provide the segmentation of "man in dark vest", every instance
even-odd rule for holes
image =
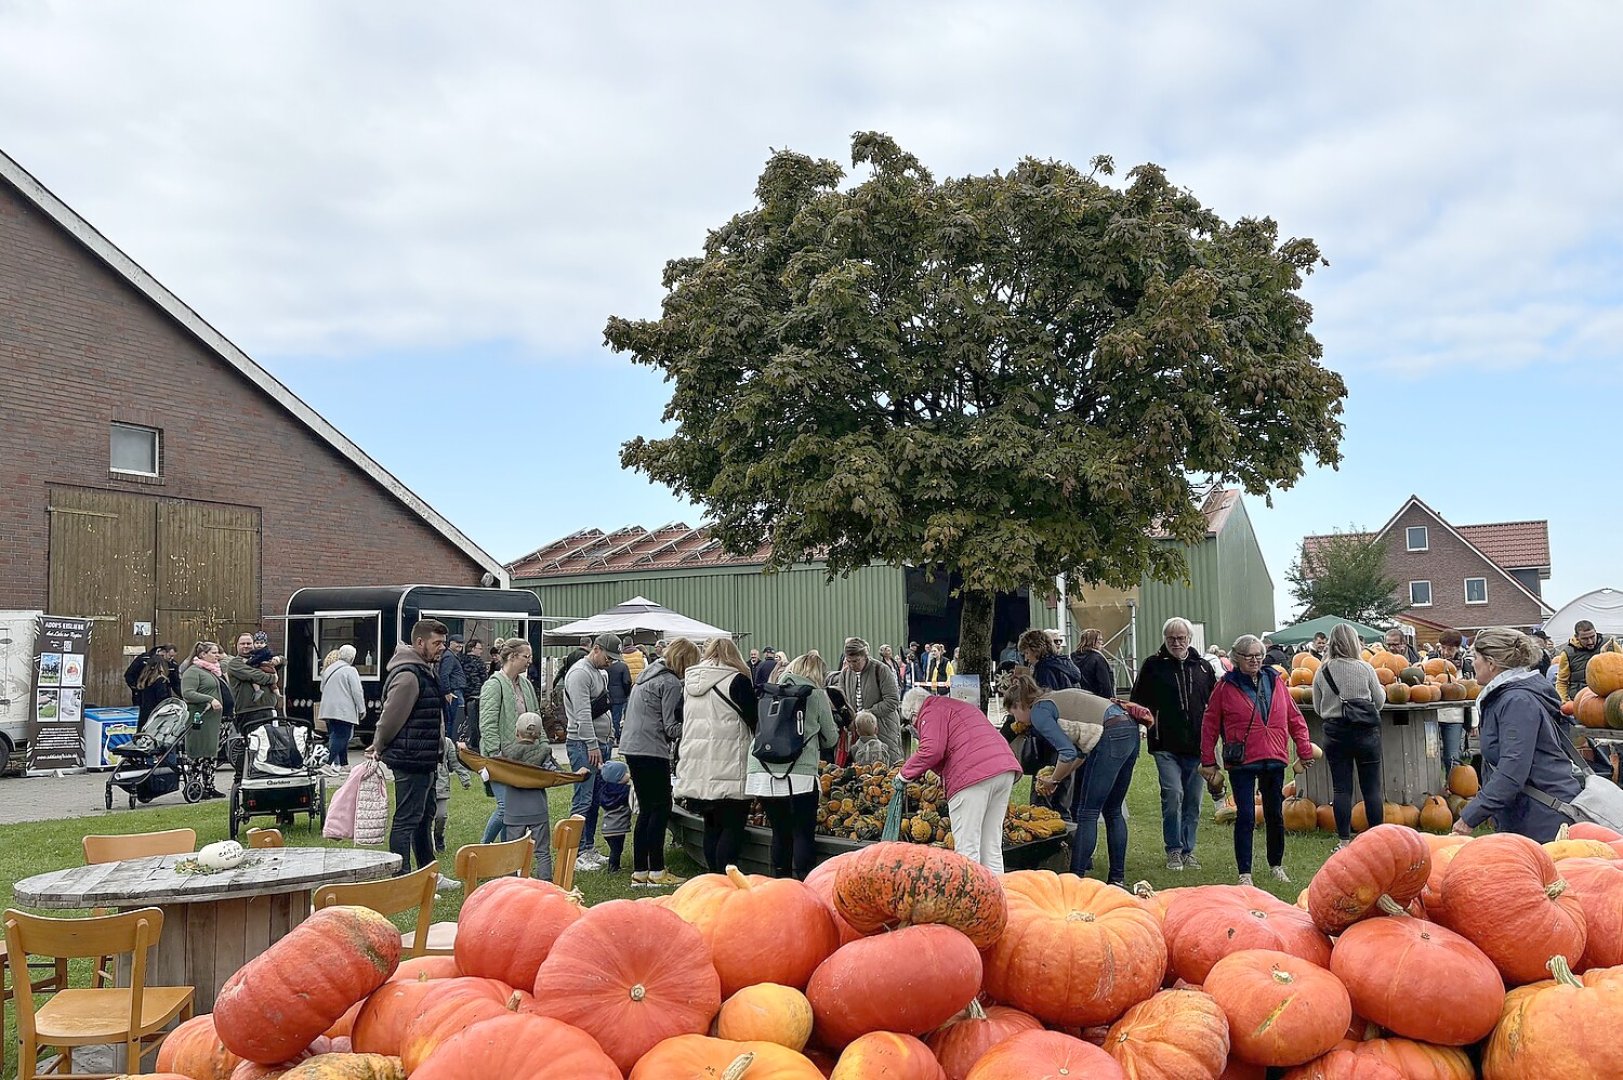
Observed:
[[[414,850],[419,869],[436,859],[433,831],[436,774],[442,753],[444,710],[436,671],[447,646],[448,627],[436,620],[424,619],[412,628],[410,644],[400,643],[387,663],[381,710],[370,755],[377,757],[394,772],[396,805],[389,836],[389,849],[402,858],[398,874],[411,873]],[[442,875],[438,888],[453,887],[457,882]]]
[[[1578,693],[1587,686],[1587,665],[1594,656],[1603,651],[1618,651],[1619,647],[1615,639],[1602,643],[1593,621],[1581,620],[1574,625],[1574,635],[1564,647],[1556,653],[1554,658],[1557,671],[1556,684],[1557,693],[1563,702],[1575,699]]]

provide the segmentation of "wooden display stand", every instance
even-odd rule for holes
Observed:
[[[1427,794],[1446,794],[1446,781],[1442,763],[1439,718],[1452,713],[1463,721],[1473,719],[1466,711],[1471,702],[1438,702],[1418,705],[1386,705],[1381,712],[1382,779],[1385,801],[1420,806]],[[1297,778],[1299,792],[1320,805],[1330,803],[1332,796],[1332,785],[1327,762],[1321,760]],[[1322,721],[1309,705],[1300,705],[1313,742],[1323,747],[1325,739]],[[1363,798],[1354,776],[1355,799]]]

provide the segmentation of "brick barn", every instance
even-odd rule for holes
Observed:
[[[127,704],[122,677],[128,651],[174,641],[184,652],[198,639],[222,639],[262,627],[280,642],[283,624],[273,620],[296,587],[413,583],[472,585],[509,582],[503,567],[13,161],[0,152],[0,367],[7,383],[0,397],[0,609],[33,609],[94,619],[86,704]],[[136,635],[136,623],[151,624],[151,636]]]

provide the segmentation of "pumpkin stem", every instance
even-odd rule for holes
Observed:
[[[1391,916],[1408,916],[1409,912],[1387,894],[1383,894],[1376,900],[1376,906],[1385,914]]]
[[[645,987],[641,984],[635,984],[630,989],[629,996],[633,1002],[639,1002],[643,1001],[646,995]]]
[[[1156,891],[1150,882],[1146,880],[1142,880],[1135,883],[1132,887],[1131,891],[1134,896],[1143,899],[1151,899],[1156,895]]]
[[[507,1011],[516,1013],[519,1009],[522,1002],[521,993],[516,989],[505,1003]]]
[[[1564,822],[1558,829],[1556,840],[1564,840],[1569,838],[1569,833],[1570,825]]]
[[[1271,969],[1272,978],[1278,983],[1284,985],[1288,985],[1294,981],[1294,976],[1289,972],[1276,967]]]
[[[978,999],[972,999],[967,1009],[969,1020],[988,1020],[987,1014]]]
[[[1547,898],[1553,901],[1561,896],[1569,887],[1568,883],[1565,879],[1559,878],[1549,886],[1545,890]]]
[[[722,1080],[741,1080],[755,1061],[755,1052],[746,1052],[735,1059],[722,1074]]]
[[[1558,983],[1574,987],[1583,987],[1582,982],[1572,973],[1568,960],[1563,955],[1555,955],[1547,963],[1547,968]]]
[[[735,887],[744,890],[750,890],[752,886],[747,876],[735,865],[728,865],[725,869],[725,875]]]

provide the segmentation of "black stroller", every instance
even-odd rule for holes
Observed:
[[[274,816],[279,824],[291,824],[298,813],[308,814],[312,827],[318,829],[326,817],[325,781],[320,771],[325,756],[318,752],[320,740],[315,737],[313,721],[294,717],[274,716],[250,726],[240,737],[240,757],[241,767],[232,787],[229,802],[229,828],[231,839],[237,839],[240,827],[256,816]]]
[[[128,793],[130,808],[180,789],[186,802],[195,803],[203,798],[206,782],[201,766],[185,755],[184,744],[189,725],[188,709],[180,699],[170,699],[152,710],[135,737],[127,743],[109,748],[109,753],[121,758],[106,783],[105,808],[112,810],[115,786]]]

